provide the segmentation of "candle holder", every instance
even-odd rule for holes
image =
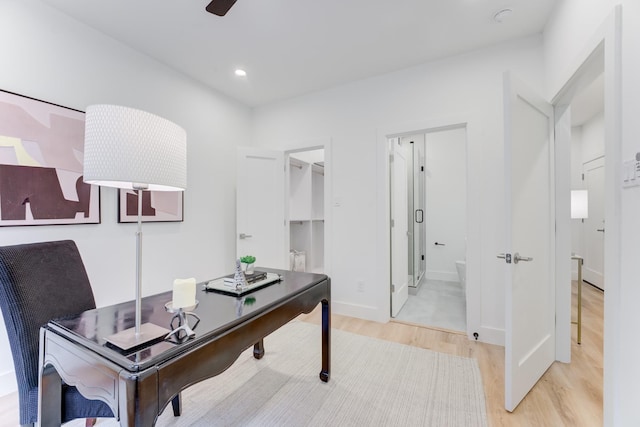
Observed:
[[[199,303],[196,299],[194,306],[175,308],[173,306],[173,301],[170,301],[165,304],[166,311],[174,314],[171,320],[170,324],[172,331],[166,335],[165,339],[170,339],[173,335],[178,341],[182,341],[195,335],[194,329],[200,321],[200,318],[194,313],[191,311],[196,309]],[[196,320],[192,327],[189,324],[187,316],[193,316]],[[177,326],[173,323],[177,321]]]

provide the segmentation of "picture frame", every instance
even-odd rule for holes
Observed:
[[[142,191],[142,222],[183,222],[184,218],[184,191]],[[136,190],[119,189],[118,196],[118,223],[128,223],[137,222],[138,197]]]
[[[7,91],[0,90],[0,226],[91,224],[100,224],[100,186],[83,183],[83,165],[85,112]]]

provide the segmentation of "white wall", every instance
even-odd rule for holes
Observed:
[[[149,223],[144,225],[143,294],[151,294],[170,289],[175,277],[193,277],[203,280],[221,275],[233,267],[235,248],[235,211],[224,207],[235,206],[235,147],[249,139],[251,113],[248,108],[213,92],[155,61],[33,0],[9,0],[0,2],[0,50],[2,57],[0,72],[0,89],[10,91],[81,110],[94,103],[114,103],[142,109],[168,118],[186,129],[188,140],[188,188],[185,194],[185,220],[181,223]],[[103,188],[101,203],[102,224],[96,225],[71,225],[0,228],[0,245],[63,239],[75,239],[82,254],[95,294],[97,305],[101,306],[134,298],[135,262],[135,224],[117,224],[115,189]],[[0,395],[11,389],[13,380],[12,362],[4,327],[0,324]]]
[[[474,277],[468,277],[469,287],[475,279],[482,292],[480,320],[471,327],[497,332],[491,340],[499,341],[504,327],[504,300],[502,266],[494,256],[504,250],[503,201],[503,130],[502,73],[506,70],[513,70],[536,89],[542,90],[543,65],[541,39],[534,37],[368,79],[256,109],[253,140],[255,145],[284,149],[301,140],[322,137],[332,137],[332,165],[334,199],[341,201],[339,206],[333,206],[333,245],[331,266],[333,307],[336,312],[384,321],[389,318],[388,308],[389,294],[388,280],[378,273],[378,254],[386,252],[377,238],[379,221],[378,196],[384,189],[378,188],[379,176],[385,172],[378,169],[377,153],[381,130],[392,128],[410,130],[424,129],[424,122],[464,115],[475,122],[477,131],[468,141],[470,184],[469,191],[480,200],[477,211],[469,212],[473,222],[468,231],[482,244],[472,254],[480,260]]]
[[[426,233],[426,274],[429,279],[452,281],[459,281],[455,263],[458,260],[464,260],[466,255],[466,224],[467,219],[466,192],[467,183],[466,168],[466,128],[458,128],[439,131],[426,134],[426,165],[425,169],[426,189],[426,206],[425,211]],[[437,241],[445,246],[435,245]]]
[[[609,67],[609,73],[605,72],[605,115],[606,119],[605,132],[608,138],[606,144],[605,212],[607,223],[605,246],[605,273],[607,281],[605,300],[604,363],[604,421],[606,426],[640,426],[640,412],[636,409],[640,398],[640,341],[635,338],[640,318],[637,302],[640,298],[637,267],[640,254],[637,242],[640,231],[640,188],[636,187],[624,190],[620,189],[620,165],[623,160],[632,159],[639,150],[640,122],[637,118],[640,108],[640,61],[640,3],[636,0],[563,0],[545,31],[545,54],[548,93],[553,95],[575,67],[575,59],[566,52],[580,54],[590,44],[600,31],[603,20],[612,16],[613,5],[622,5],[620,47],[607,44],[605,68],[613,64],[619,64],[621,95],[619,101],[612,97],[616,92],[614,68]],[[614,41],[614,32],[606,30],[607,38]],[[619,118],[610,114],[617,109],[621,112]],[[613,21],[607,19],[605,26]]]
[[[605,155],[604,130],[604,113],[599,113],[586,122],[582,125],[581,140],[582,149],[581,150],[581,163],[583,164],[587,162],[601,157]]]

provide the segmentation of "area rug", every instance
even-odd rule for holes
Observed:
[[[170,404],[157,421],[157,426],[446,426],[487,426],[485,399],[479,367],[475,359],[454,356],[362,336],[332,329],[331,376],[329,383],[320,382],[318,375],[321,367],[320,326],[294,320],[265,339],[265,355],[260,361],[253,358],[251,349],[247,351],[223,374],[190,387],[182,393],[183,405],[182,416],[174,418]],[[117,426],[115,419],[98,421],[98,427]]]

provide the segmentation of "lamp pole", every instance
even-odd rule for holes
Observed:
[[[147,184],[134,183],[133,186],[137,193],[138,204],[137,209],[137,221],[136,244],[136,295],[135,318],[135,336],[140,337],[141,321],[142,275],[142,198],[144,189],[148,188]]]

